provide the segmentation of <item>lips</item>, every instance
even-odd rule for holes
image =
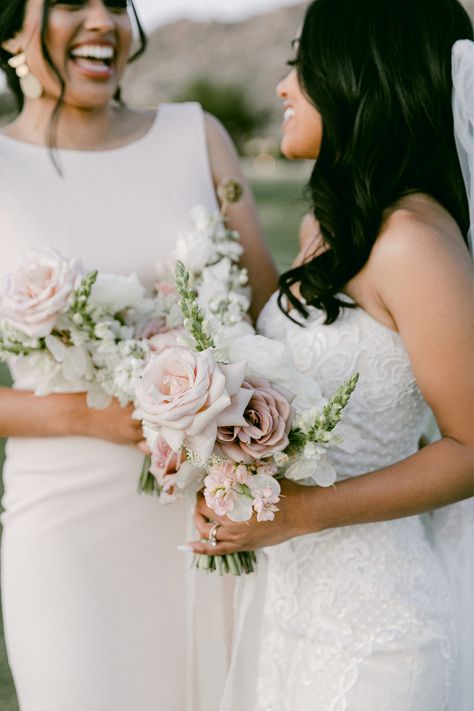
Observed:
[[[286,122],[295,116],[295,111],[291,106],[287,106],[285,109],[283,117],[283,121]]]
[[[69,54],[69,59],[82,74],[90,78],[104,79],[108,79],[114,74],[114,64],[116,53],[114,46],[110,44],[98,43],[83,43],[72,48]]]

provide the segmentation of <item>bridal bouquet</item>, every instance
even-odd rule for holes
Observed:
[[[228,334],[252,330],[247,318],[250,301],[247,272],[238,265],[243,250],[237,233],[227,228],[225,218],[227,204],[240,200],[241,188],[233,181],[225,181],[217,188],[222,205],[221,213],[209,211],[199,205],[191,212],[192,229],[179,235],[172,265],[157,264],[157,283],[149,295],[135,274],[125,276],[94,271],[85,272],[79,260],[65,258],[53,249],[37,251],[7,279],[0,297],[0,360],[13,359],[26,365],[29,381],[38,396],[54,392],[86,392],[88,406],[96,408],[105,408],[115,396],[123,406],[134,401],[136,385],[150,357],[176,345],[185,328],[174,281],[174,262],[178,257],[186,263],[201,306],[212,329]],[[153,492],[158,491],[156,478],[149,471],[150,460],[146,458],[139,486],[142,491]],[[167,492],[160,487],[161,500],[168,501]]]
[[[178,345],[150,358],[136,391],[137,402],[152,455],[152,469],[160,489],[170,497],[177,498],[190,487],[196,490],[203,488],[207,504],[219,515],[226,515],[234,521],[247,521],[255,512],[258,521],[272,520],[278,510],[281,476],[323,486],[333,485],[336,473],[327,456],[329,448],[343,444],[345,433],[341,424],[342,413],[357,383],[357,374],[343,384],[329,401],[324,400],[315,381],[298,373],[290,364],[291,360],[283,344],[252,333],[213,333],[195,292],[190,286],[190,274],[179,261],[176,270],[176,283],[187,336],[181,336]],[[239,574],[253,571],[255,561],[254,554],[245,552],[229,556],[197,556],[196,564],[199,569]]]
[[[51,249],[33,253],[30,260],[7,278],[5,289],[0,298],[0,358],[26,359],[29,370],[36,374],[35,393],[39,396],[54,392],[86,391],[88,405],[98,409],[106,407],[114,396],[124,405],[133,400],[136,383],[155,346],[152,333],[158,323],[171,331],[183,324],[176,297],[158,290],[153,297],[148,298],[142,285],[134,274],[127,276],[94,272],[85,273],[78,259],[67,259]]]

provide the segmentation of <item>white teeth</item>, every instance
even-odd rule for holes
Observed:
[[[291,107],[287,107],[284,112],[284,117],[283,115],[284,121],[286,121],[294,117],[295,115],[295,110]]]
[[[113,59],[115,53],[113,47],[109,46],[93,45],[83,45],[75,48],[71,53],[72,57],[76,57],[89,58],[101,60],[109,60]]]

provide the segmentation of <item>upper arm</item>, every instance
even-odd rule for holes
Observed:
[[[253,298],[251,310],[252,316],[256,317],[263,306],[277,286],[277,273],[268,250],[264,241],[254,199],[249,186],[243,174],[237,152],[227,133],[220,123],[212,116],[206,114],[206,128],[209,154],[213,179],[216,188],[223,179],[231,178],[239,182],[243,189],[243,197],[238,203],[230,205],[227,213],[229,226],[240,233],[241,241],[245,251],[242,260],[242,265],[248,269]]]
[[[454,230],[439,230],[409,217],[398,221],[382,235],[381,246],[377,247],[373,273],[377,275],[376,287],[380,298],[394,320],[406,347],[418,385],[435,416],[442,434],[472,447],[473,431],[472,419],[473,409],[473,368],[472,355],[473,337],[472,270],[471,260],[459,234]]]

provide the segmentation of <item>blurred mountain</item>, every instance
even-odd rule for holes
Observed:
[[[292,55],[290,44],[302,20],[306,3],[298,5],[287,6],[267,14],[258,15],[244,21],[234,23],[178,21],[159,28],[149,35],[149,44],[145,55],[129,67],[124,84],[124,97],[130,104],[140,106],[154,106],[161,101],[167,101],[180,94],[184,86],[199,77],[204,77],[216,83],[234,84],[243,88],[257,108],[268,109],[275,117],[281,115],[281,106],[274,92],[275,85],[286,73],[285,61]]]
[[[281,105],[275,95],[275,84],[288,72],[284,62],[293,54],[290,45],[302,21],[307,1],[296,5],[286,6],[266,14],[257,15],[243,21],[231,23],[217,22],[197,22],[182,20],[160,27],[149,35],[149,44],[145,55],[129,67],[124,83],[124,97],[133,105],[148,107],[181,95],[183,88],[196,79],[205,78],[213,83],[234,84],[243,89],[257,109],[268,110],[274,127],[280,122]],[[474,0],[460,0],[473,19]]]

